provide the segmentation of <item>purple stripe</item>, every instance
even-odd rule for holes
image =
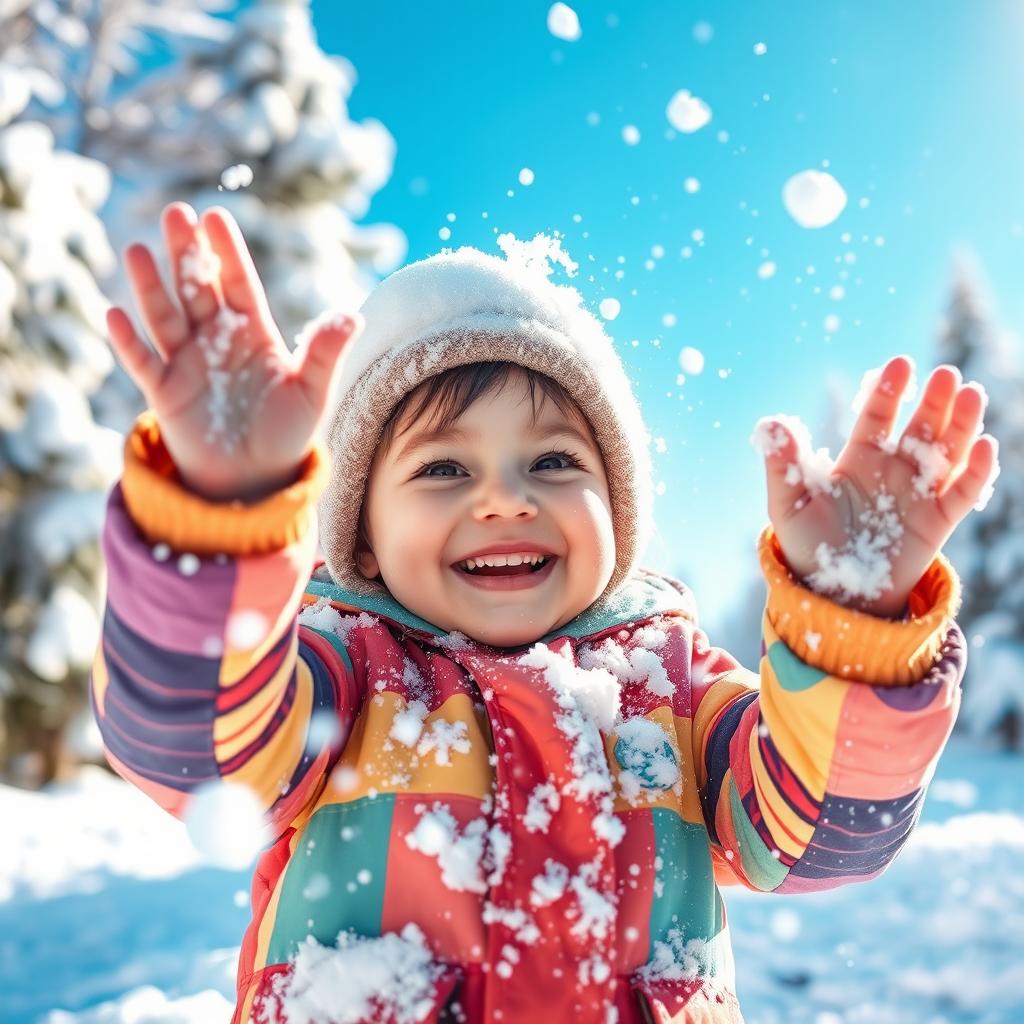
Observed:
[[[193,764],[199,759],[211,760],[210,743],[201,744],[197,750],[189,750],[181,745],[170,745],[174,742],[164,733],[156,732],[155,738],[151,739],[144,736],[141,730],[128,728],[108,714],[104,720],[104,728],[108,729],[129,747],[135,748],[157,756],[172,757],[186,764]]]
[[[162,563],[153,556],[152,549],[133,522],[125,506],[121,487],[119,483],[111,492],[102,539],[102,546],[108,572],[108,602],[126,624],[147,640],[164,648],[196,655],[201,654],[211,642],[220,643],[224,636],[226,617],[230,609],[237,576],[235,564],[230,557],[222,565],[210,558],[200,559],[198,572],[186,576],[178,570],[178,552]]]
[[[850,884],[866,882],[878,877],[884,869],[865,875],[836,875],[826,879],[817,879],[795,876],[791,872],[782,884],[771,892],[782,895],[793,894],[803,894],[828,890]]]
[[[821,844],[833,849],[846,850],[870,848],[889,843],[896,837],[904,837],[910,830],[919,815],[923,801],[923,790],[917,790],[909,794],[888,800],[855,798],[826,794],[813,842],[827,833],[830,841]]]
[[[101,734],[106,748],[117,758],[138,774],[147,779],[160,782],[182,791],[189,791],[199,784],[219,777],[216,762],[211,755],[201,757],[183,756],[177,753],[158,753],[151,747],[130,741],[100,719]]]
[[[143,719],[149,709],[140,705],[135,693],[120,687],[108,687],[104,701],[105,713],[103,725],[109,723],[123,734],[130,736],[133,742],[143,745],[148,744],[178,751],[191,757],[201,754],[213,756],[212,726],[208,709],[201,722],[182,726],[180,709],[172,713],[162,712],[158,717],[150,716]],[[188,718],[196,717],[191,707],[188,711]]]
[[[952,622],[935,662],[921,681],[913,685],[872,687],[874,694],[886,705],[896,710],[908,712],[918,711],[928,706],[937,696],[947,694],[952,687],[962,681],[967,659],[965,639],[958,625]]]
[[[902,848],[918,819],[923,803],[923,790],[889,801],[862,800],[826,795],[818,825],[804,854],[791,870],[791,875],[811,879],[832,878],[840,874],[862,876],[880,871],[893,860]],[[885,824],[881,820],[886,814],[891,817]]]
[[[120,674],[124,681],[139,676],[132,684],[140,693],[139,699],[147,701],[149,707],[164,715],[165,705],[187,701],[209,704],[207,719],[212,716],[214,700],[218,691],[220,659],[201,657],[165,649],[144,639],[126,625],[108,603],[103,623],[103,643],[109,669]],[[156,687],[178,693],[161,693]],[[146,686],[148,682],[156,685],[151,689]]]

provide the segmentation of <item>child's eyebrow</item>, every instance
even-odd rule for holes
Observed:
[[[433,443],[465,443],[472,435],[456,427],[445,430],[422,431],[409,440],[398,455],[397,460],[401,461],[409,458],[421,449]],[[567,422],[557,425],[539,426],[532,429],[530,433],[539,440],[545,440],[554,436],[565,436],[570,437],[589,448],[593,447],[591,440],[575,426]]]

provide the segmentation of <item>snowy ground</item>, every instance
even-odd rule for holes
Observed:
[[[736,952],[740,997],[750,1024],[1021,1024],[1024,1010],[1024,759],[991,753],[955,739],[942,759],[921,823],[901,857],[880,880],[821,896],[769,897],[729,889],[727,899]],[[228,1020],[231,1011],[237,944],[247,919],[248,874],[205,867],[179,825],[121,782],[91,770],[75,785],[38,795],[0,788],[0,813],[6,823],[0,848],[0,1020],[5,1024],[203,1024]]]

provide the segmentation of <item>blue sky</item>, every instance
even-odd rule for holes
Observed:
[[[1020,280],[1024,225],[1020,178],[1024,7],[1009,1],[913,0],[851,3],[687,2],[576,3],[583,35],[576,43],[557,39],[546,30],[547,3],[396,2],[380,5],[320,1],[311,5],[321,47],[352,60],[360,78],[349,103],[352,117],[382,120],[398,142],[394,176],[374,199],[366,222],[395,222],[409,237],[409,261],[463,243],[496,253],[495,229],[526,237],[558,229],[581,269],[574,281],[592,310],[607,296],[621,301],[621,314],[608,325],[635,385],[649,429],[668,449],[656,458],[658,536],[643,563],[684,576],[694,587],[706,621],[714,622],[744,576],[756,571],[753,540],[766,518],[762,462],[747,441],[757,417],[779,411],[800,415],[815,433],[825,411],[825,381],[841,374],[853,393],[864,372],[899,351],[912,355],[925,375],[956,249],[965,244],[978,256],[1002,322],[1014,328],[1024,319]],[[783,207],[781,186],[799,170],[827,168],[848,192],[848,206],[833,224],[817,230],[800,228]],[[678,89],[688,89],[712,107],[711,123],[694,134],[672,134],[664,109]],[[676,387],[679,350],[693,345],[705,354],[705,371]],[[756,269],[767,259],[777,264],[775,277],[761,280]],[[640,143],[627,146],[621,131],[629,124],[639,129]],[[710,24],[710,42],[695,39],[694,25]],[[524,166],[536,174],[529,188],[518,183]],[[828,314],[840,317],[839,330],[825,332]],[[696,194],[682,187],[689,176],[701,182]],[[647,269],[656,245],[666,253]]]

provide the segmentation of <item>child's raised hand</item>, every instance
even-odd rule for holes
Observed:
[[[998,471],[996,439],[981,433],[986,394],[978,382],[963,384],[957,368],[943,365],[933,370],[918,406],[896,444],[890,438],[914,364],[905,356],[891,358],[873,385],[835,466],[810,452],[809,437],[783,415],[760,420],[753,439],[766,456],[768,513],[787,563],[795,575],[817,591],[830,594],[843,604],[880,616],[897,617],[904,609],[909,593],[952,532],[977,502]]]
[[[212,500],[258,498],[293,480],[309,447],[326,404],[333,370],[344,347],[359,330],[358,313],[322,324],[300,350],[291,354],[272,319],[262,286],[237,224],[226,210],[215,208],[204,212],[201,223],[190,206],[177,202],[163,210],[163,234],[173,272],[177,304],[166,289],[149,248],[138,244],[127,247],[124,260],[136,302],[155,349],[151,350],[137,334],[127,313],[116,306],[106,317],[116,355],[156,413],[164,441],[186,485]]]

